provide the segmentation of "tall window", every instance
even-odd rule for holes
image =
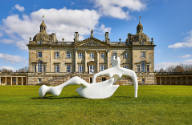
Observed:
[[[42,61],[38,62],[38,72],[42,72],[43,66],[42,62],[40,62]]]
[[[147,72],[151,71],[150,70],[150,65],[148,63],[147,68]]]
[[[138,63],[137,68],[137,72],[140,72],[140,65]]]
[[[69,64],[68,63],[66,71],[69,72],[71,72],[71,65]]]
[[[90,74],[94,73],[94,65],[89,65],[89,72]]]
[[[128,52],[124,53],[124,59],[127,59],[128,57],[128,53],[126,53]]]
[[[79,73],[83,72],[83,66],[84,65],[80,64],[78,66],[78,72],[81,72]]]
[[[83,58],[83,53],[81,52],[78,53],[78,58],[81,59]]]
[[[69,51],[67,51],[66,57],[69,58],[71,58],[71,52]]]
[[[59,64],[55,64],[55,72],[60,72],[60,65]]]
[[[101,58],[104,59],[105,55],[104,53],[101,53]]]
[[[117,54],[118,53],[114,52],[112,54],[112,60],[114,56],[116,58],[117,58]]]
[[[144,52],[145,51],[141,52],[141,57],[144,58],[146,57],[146,53]]]
[[[94,53],[92,51],[90,54],[90,58],[93,59],[94,59]]]
[[[38,57],[42,58],[40,57],[42,57],[42,52],[38,52]]]
[[[60,55],[59,52],[55,52],[55,59],[59,58]]]
[[[104,64],[101,64],[100,67],[100,71],[103,71],[105,68]]]
[[[145,62],[143,60],[141,63],[141,72],[145,72]]]

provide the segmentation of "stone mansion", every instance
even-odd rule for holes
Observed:
[[[122,67],[134,70],[138,76],[139,83],[154,84],[154,47],[155,47],[154,43],[153,38],[150,39],[143,31],[143,26],[139,20],[136,30],[136,34],[128,33],[126,41],[120,41],[122,40],[114,42],[110,41],[109,34],[108,32],[105,32],[105,40],[103,41],[95,38],[92,30],[89,38],[83,40],[79,40],[79,33],[77,32],[74,33],[74,41],[66,41],[65,42],[63,38],[62,41],[58,41],[55,33],[49,34],[46,31],[47,27],[44,21],[40,25],[40,32],[35,35],[33,39],[30,39],[28,46],[29,52],[29,63],[28,84],[47,83],[47,84],[52,82],[56,84],[65,81],[71,77],[75,75],[82,77],[89,82],[91,82],[93,73],[95,73],[111,67],[111,60],[113,56],[120,57]],[[99,79],[104,80],[108,78],[104,76]],[[123,78],[128,80],[130,78]]]

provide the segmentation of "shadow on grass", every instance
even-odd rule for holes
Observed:
[[[77,98],[85,99],[83,97],[77,96],[63,97],[59,97],[51,96],[48,96],[44,97],[33,97],[30,99],[49,99],[47,100],[52,99],[76,99],[74,98],[78,99]]]
[[[125,99],[129,98],[133,98],[135,97],[127,96],[111,96],[114,98],[124,98]]]

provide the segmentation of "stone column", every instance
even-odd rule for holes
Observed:
[[[109,68],[110,66],[110,54],[109,56],[110,52],[108,49],[106,52],[106,64],[107,62],[106,68]]]
[[[7,77],[5,77],[5,83],[7,86]]]
[[[73,59],[74,57],[73,68],[74,66],[73,72],[75,73],[76,72],[77,64],[77,50],[74,50],[74,55]]]
[[[88,72],[87,67],[87,58],[86,60],[87,56],[87,53],[85,49],[84,54],[84,72],[87,73]]]
[[[96,50],[97,58],[97,65],[96,69],[97,67],[97,72],[99,72],[99,57],[100,53],[97,51]]]
[[[18,77],[14,77],[16,78],[16,85],[18,85]]]
[[[11,79],[11,86],[12,84],[12,77],[10,77]]]
[[[38,64],[36,62],[35,66],[36,64],[35,69],[36,67],[36,72],[38,72]]]
[[[21,77],[21,85],[23,85],[23,77]]]

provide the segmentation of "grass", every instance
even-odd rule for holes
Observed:
[[[192,86],[160,86],[154,85],[152,86],[139,86],[139,94],[137,99],[133,97],[133,86],[120,86],[114,95],[110,98],[102,100],[92,100],[81,98],[74,90],[79,86],[69,86],[64,89],[62,94],[57,97],[49,96],[43,99],[38,97],[38,90],[39,86],[0,86],[0,125],[67,125],[192,125]]]

